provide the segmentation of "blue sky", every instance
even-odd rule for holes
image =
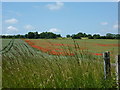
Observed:
[[[39,33],[42,32],[48,31],[53,32],[57,34],[61,34],[63,36],[70,34],[71,35],[79,32],[83,32],[89,34],[93,34],[97,33],[103,35],[104,35],[107,33],[118,33],[118,3],[116,2],[15,2],[3,2],[2,5],[2,11],[3,9],[2,16],[3,27],[2,30],[2,34],[25,34],[31,31],[38,31]]]

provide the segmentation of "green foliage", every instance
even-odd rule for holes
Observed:
[[[66,35],[67,39],[68,38],[72,37],[70,35]]]
[[[93,39],[93,36],[90,34],[89,34],[87,36],[89,39]]]
[[[77,34],[73,34],[72,37],[74,39],[81,39],[81,37],[87,37],[89,36],[85,33],[80,32]]]
[[[44,38],[48,39],[53,38],[57,38],[57,35],[51,32],[44,32],[39,34],[40,38]]]
[[[55,35],[59,38],[61,38],[61,35],[59,34]]]
[[[73,34],[72,37],[72,39],[81,39],[81,36],[77,34]]]
[[[94,34],[93,37],[95,39],[100,39],[100,35],[98,34]]]
[[[28,36],[28,38],[32,39],[33,37],[34,39],[35,35],[33,32],[29,32],[27,36]]]

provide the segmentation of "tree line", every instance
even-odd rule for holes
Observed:
[[[67,38],[71,38],[70,37],[73,39],[80,39],[84,37],[87,37],[89,39],[120,39],[120,34],[114,34],[108,33],[104,36],[102,36],[99,34],[95,34],[93,35],[80,32],[79,33],[71,35],[66,35]]]
[[[56,34],[51,32],[43,32],[39,34],[37,33],[39,32],[28,32],[28,34],[23,35],[17,34],[19,35],[1,35],[0,37],[5,38],[22,38],[37,39],[50,39],[63,38],[60,34]],[[120,39],[120,34],[114,34],[108,33],[104,36],[102,36],[99,34],[95,34],[93,35],[80,32],[79,33],[70,35],[69,34],[65,36],[67,37],[65,38],[79,39],[85,38],[92,39]]]
[[[43,32],[39,34],[37,33],[39,32],[28,32],[28,34],[23,35],[17,34],[19,35],[1,35],[2,38],[23,38],[36,39],[40,39],[38,38],[45,39],[51,39],[61,37],[61,35],[59,34],[55,34],[51,32]]]

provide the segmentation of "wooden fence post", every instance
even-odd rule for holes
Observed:
[[[111,71],[110,58],[110,53],[111,52],[107,51],[103,53],[104,65],[104,69],[105,79],[106,79],[111,76]]]
[[[116,68],[117,80],[118,87],[120,88],[120,55],[118,55],[117,57],[117,61],[116,59],[117,63]]]

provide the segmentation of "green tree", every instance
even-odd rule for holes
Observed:
[[[34,38],[37,39],[39,38],[39,36],[38,32],[34,32]]]
[[[85,33],[83,33],[83,37],[87,37],[88,35]]]
[[[115,37],[115,39],[120,39],[120,34],[116,34]]]
[[[106,39],[106,36],[101,36],[100,39]]]
[[[76,34],[73,34],[72,37],[72,39],[81,39],[80,35]]]
[[[61,35],[59,34],[55,35],[58,37],[61,37]]]
[[[66,35],[67,39],[68,38],[72,37],[70,35]]]
[[[79,34],[75,34],[79,37],[85,37],[83,36],[86,35],[81,32],[77,33]]]
[[[87,35],[89,39],[93,39],[93,36],[90,34]]]
[[[114,39],[115,38],[115,34],[107,33],[106,36],[107,39]]]
[[[100,35],[98,34],[94,34],[93,37],[95,39],[100,39]]]
[[[33,39],[35,36],[36,35],[32,32],[28,32],[28,37],[29,39]]]
[[[43,33],[39,34],[40,38],[44,38],[48,39],[53,38],[57,38],[57,35],[51,32],[41,32]]]
[[[28,34],[25,34],[25,38],[28,38]]]

